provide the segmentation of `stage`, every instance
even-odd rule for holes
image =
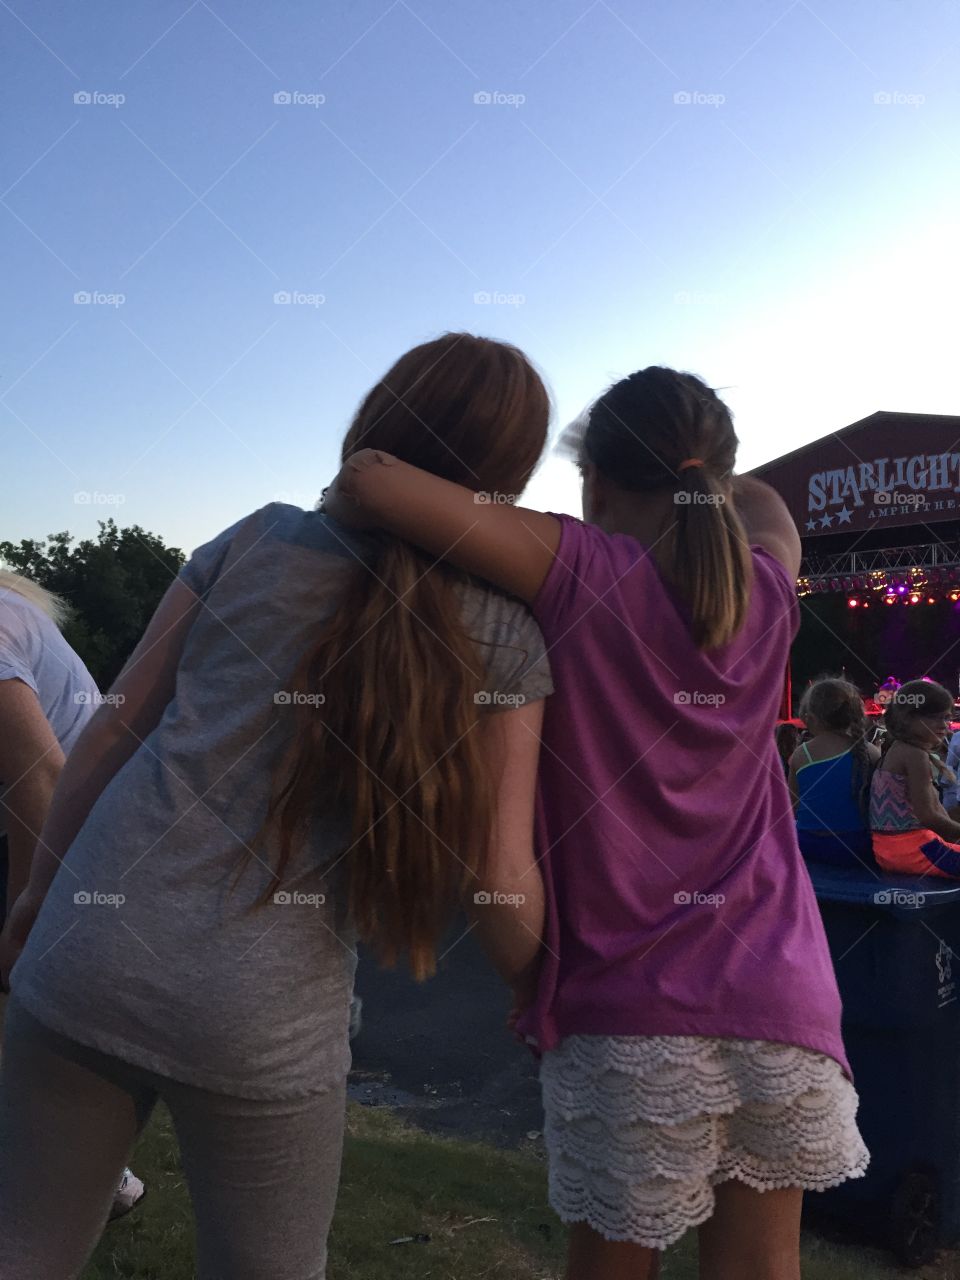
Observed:
[[[792,714],[809,680],[823,674],[847,676],[869,698],[891,674],[901,682],[927,675],[956,693],[960,690],[960,416],[899,413],[881,411],[757,468],[751,473],[772,485],[786,501],[802,538],[803,560],[797,586],[802,624],[792,651],[783,715]]]

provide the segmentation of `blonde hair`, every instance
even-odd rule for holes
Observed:
[[[13,591],[44,612],[61,629],[69,613],[69,607],[61,597],[49,591],[35,582],[11,570],[0,568],[0,589]]]

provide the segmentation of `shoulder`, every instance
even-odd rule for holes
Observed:
[[[655,563],[647,547],[627,534],[611,533],[568,515],[555,515],[560,524],[560,537],[553,562],[531,606],[534,614],[546,629],[562,626],[565,631],[569,625],[622,582],[635,589],[638,575],[645,580],[658,580]]]
[[[242,559],[246,560],[257,551],[261,553],[281,542],[295,541],[306,517],[313,514],[288,504],[276,502],[266,505],[242,517],[207,541],[197,546],[180,572],[180,578],[198,594],[203,594],[229,568]]]
[[[648,550],[635,539],[625,534],[607,532],[598,526],[566,514],[555,514],[553,518],[560,522],[560,537],[556,557],[567,565],[578,558],[587,557],[599,561],[604,561],[641,558]]]
[[[465,625],[480,642],[496,644],[512,644],[524,641],[545,647],[540,629],[530,609],[521,601],[477,580],[470,580],[461,589],[462,608]]]
[[[59,635],[59,631],[52,619],[40,608],[18,592],[10,589],[0,589],[0,655],[11,650],[22,652],[34,646],[53,634]]]
[[[42,620],[54,625],[52,621],[44,611],[25,596],[12,588],[0,587],[0,625],[6,618],[12,626],[14,620],[22,623],[32,621],[38,622]]]
[[[931,759],[927,752],[920,748],[906,743],[898,743],[891,749],[890,756],[894,751],[898,752],[895,761],[902,771],[912,775],[922,774],[929,779],[932,775]]]
[[[796,581],[782,561],[765,547],[756,543],[751,543],[750,550],[755,575],[761,582],[774,586],[781,591],[786,590],[792,598],[796,600]]]
[[[498,691],[519,694],[524,702],[535,701],[552,693],[554,689],[545,639],[537,622],[530,610],[522,601],[502,593],[482,583],[469,582],[462,591],[462,604],[465,629],[481,647],[481,656],[486,665],[487,677]]]

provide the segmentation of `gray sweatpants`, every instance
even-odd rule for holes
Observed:
[[[72,1280],[80,1275],[104,1228],[120,1174],[159,1097],[171,1112],[196,1219],[199,1280],[324,1280],[327,1238],[339,1179],[345,1108],[345,1081],[320,1094],[284,1101],[258,1101],[229,1097],[170,1080],[82,1046],[45,1028],[11,997],[7,1010],[0,1078],[0,1276],[5,1280]]]

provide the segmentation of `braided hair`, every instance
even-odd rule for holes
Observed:
[[[852,683],[842,678],[823,676],[811,683],[802,698],[799,710],[800,717],[806,721],[811,717],[826,729],[849,739],[854,765],[852,773],[851,791],[866,822],[870,784],[874,768],[868,749],[872,729],[865,712],[860,692]]]

